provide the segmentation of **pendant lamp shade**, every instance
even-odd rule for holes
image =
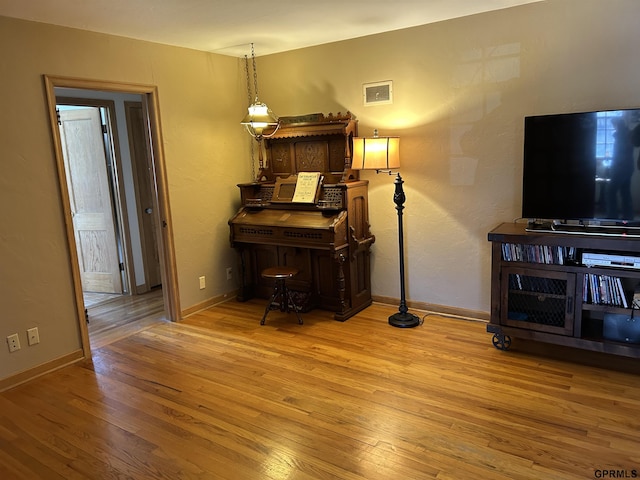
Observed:
[[[248,113],[240,123],[245,126],[248,132],[254,137],[261,137],[265,128],[278,126],[278,119],[271,111],[266,104],[257,101],[248,107]]]

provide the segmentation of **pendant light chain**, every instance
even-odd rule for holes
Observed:
[[[258,103],[258,80],[256,64],[256,60],[254,48],[254,44],[251,42],[251,47],[252,65],[253,69],[254,85],[255,103]],[[259,167],[262,172],[264,167],[263,160],[261,152],[260,151],[259,158]],[[262,146],[260,142],[258,142],[258,148],[262,150]]]
[[[250,81],[249,68],[248,59],[247,55],[244,56],[245,62],[246,82],[247,87],[248,103],[249,107],[252,103],[252,98],[251,94]]]
[[[245,55],[245,66],[247,89],[248,101],[248,105],[252,104],[251,90],[250,85],[249,65],[247,55]],[[255,164],[254,143],[254,139],[251,137],[249,137],[250,149],[251,156],[250,156],[252,180],[256,178],[255,173]],[[252,45],[252,56],[253,54],[253,43]],[[255,75],[255,66],[254,68],[254,77]]]
[[[258,79],[257,74],[256,61],[254,49],[254,45],[255,44],[251,43],[251,51],[253,67],[254,84],[254,88],[256,103],[258,99]]]

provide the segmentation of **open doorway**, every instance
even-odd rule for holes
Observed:
[[[153,210],[153,189],[149,180],[150,154],[147,137],[144,133],[144,116],[139,95],[116,94],[114,99],[87,98],[113,95],[91,91],[73,91],[78,97],[61,96],[70,93],[70,89],[56,89],[56,105],[79,268],[90,341],[93,348],[103,346],[165,319],[161,291],[161,274]],[[121,130],[125,130],[127,141],[120,143]],[[126,131],[123,125],[123,109],[126,122]],[[136,296],[136,298],[120,298],[124,296]]]
[[[56,96],[56,108],[70,205],[85,308],[91,305],[86,296],[96,300],[110,296],[129,293],[131,266],[126,254],[129,250],[128,226],[125,220],[126,198],[122,193],[122,164],[118,150],[117,131],[113,124],[115,117],[115,106],[113,101],[61,97]]]
[[[166,319],[175,321],[180,319],[177,285],[163,152],[161,147],[159,114],[155,87],[45,76],[45,81],[63,205],[79,321],[85,355],[90,355],[90,342],[86,322],[83,290],[114,290],[111,294],[133,296],[153,290],[162,284],[161,297]],[[59,123],[69,116],[58,107],[66,104],[81,107],[70,110],[88,110],[78,117],[122,118],[122,122],[140,122],[134,127],[113,128],[107,124],[95,138],[101,137],[106,180],[108,191],[104,196],[112,213],[103,205],[104,214],[94,213],[86,217],[95,221],[94,228],[109,223],[114,233],[96,233],[87,228],[81,239],[74,217],[81,215],[76,191],[97,189],[96,185],[82,184],[69,182],[69,175],[74,169],[66,153],[70,134],[83,137],[80,153],[90,142],[82,132],[92,120],[85,120],[80,131],[66,133]],[[117,141],[117,131],[126,132],[132,160],[144,162],[135,175],[131,173],[130,186],[123,181],[125,176],[117,161],[122,150],[108,139]],[[110,112],[108,106],[95,104],[95,98],[89,102],[88,97],[119,95],[133,95],[126,114],[123,102],[121,114]],[[91,263],[98,264],[98,260],[117,265],[117,273],[91,276]],[[108,255],[101,246],[108,242],[113,248]],[[141,188],[148,190],[148,198],[140,199]],[[89,169],[95,178],[97,163]],[[142,255],[143,244],[152,248]],[[155,264],[148,264],[148,258],[155,258]],[[98,226],[100,214],[104,221]],[[119,294],[117,278],[121,282]],[[94,138],[94,150],[98,143]],[[131,195],[124,194],[129,188]],[[108,167],[112,159],[113,168]]]

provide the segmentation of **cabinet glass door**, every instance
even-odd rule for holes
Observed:
[[[510,326],[565,335],[572,335],[573,331],[575,304],[574,300],[575,284],[575,274],[548,270],[541,270],[526,268],[507,267],[503,269],[502,286],[503,296],[501,300],[501,324]]]

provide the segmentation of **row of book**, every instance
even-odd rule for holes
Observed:
[[[570,247],[524,244],[502,243],[502,258],[506,261],[511,261],[546,264],[565,265],[567,261],[575,258],[575,247]]]
[[[624,290],[621,278],[608,275],[588,274],[584,274],[583,302],[587,303],[620,307],[625,308],[629,308],[629,302]]]

